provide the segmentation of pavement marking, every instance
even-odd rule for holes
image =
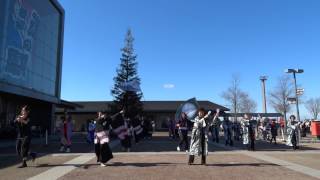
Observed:
[[[269,153],[276,154],[273,152],[260,152],[254,151],[256,152],[244,151],[238,151],[239,154],[239,152],[250,157],[251,157],[268,162],[274,164],[276,164],[291,170],[320,179],[320,170],[318,170],[308,167],[294,163],[283,160],[278,159],[267,155],[265,155]],[[234,147],[227,147],[220,144],[214,144],[219,147],[223,147],[230,150],[236,151],[238,150]],[[304,153],[297,151],[290,151],[288,152],[277,152],[280,153],[287,153],[292,152],[296,154],[298,153],[303,154],[305,154]],[[320,152],[316,150],[311,152],[314,153],[318,154]],[[309,151],[305,151],[306,155]]]
[[[96,157],[95,156],[93,153],[64,153],[60,155],[65,155],[65,156],[78,154],[81,155],[67,162],[60,166],[54,167],[44,172],[30,178],[27,180],[44,180],[42,179],[51,180],[55,180],[69,173],[73,170],[77,168],[81,165],[82,165]],[[109,144],[110,146],[111,149],[119,144],[119,141],[114,141]]]
[[[248,152],[243,154],[258,159],[271,163],[279,165],[288,169],[294,170],[294,171],[314,177],[320,179],[320,170],[318,170],[308,167],[294,163],[282,160],[265,155],[264,154],[251,152],[251,153]]]
[[[54,180],[59,178],[70,172],[75,169],[80,165],[85,163],[89,161],[95,157],[94,155],[83,155],[78,157],[77,157],[65,163],[61,166],[58,166],[50,169],[42,173],[28,179],[29,180],[44,180],[42,179],[50,180]]]

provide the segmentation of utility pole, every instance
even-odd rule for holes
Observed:
[[[262,96],[263,100],[262,104],[263,103],[262,105],[263,109],[263,113],[267,113],[267,109],[266,96],[266,92],[265,81],[266,81],[268,77],[266,76],[260,76],[261,83],[262,87]]]

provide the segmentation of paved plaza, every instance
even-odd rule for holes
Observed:
[[[115,140],[111,144],[114,154],[114,158],[109,162],[109,166],[105,167],[101,167],[97,164],[93,151],[93,146],[78,138],[75,142],[72,149],[73,153],[59,153],[59,144],[53,141],[49,146],[33,145],[33,148],[39,152],[39,158],[34,162],[29,161],[26,169],[18,169],[19,162],[13,151],[14,147],[10,146],[1,148],[0,163],[0,171],[1,179],[6,179],[10,180],[17,179],[75,179],[79,180],[84,179],[102,179],[115,180],[126,179],[139,180],[144,179],[148,180],[179,179],[268,179],[284,179],[299,180],[320,179],[320,145],[315,143],[304,143],[299,150],[295,151],[282,144],[275,145],[260,141],[257,142],[257,149],[254,153],[246,151],[240,142],[236,142],[234,147],[225,147],[222,140],[220,144],[209,142],[209,148],[210,152],[207,161],[207,166],[200,165],[200,158],[196,158],[195,165],[191,166],[187,165],[187,156],[186,152],[176,152],[177,140],[172,140],[168,138],[166,133],[156,133],[152,140],[144,140],[138,144],[134,145],[131,152],[122,152],[119,142]]]

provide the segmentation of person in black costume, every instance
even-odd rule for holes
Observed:
[[[22,165],[17,168],[23,168],[27,167],[27,162],[29,151],[31,140],[31,133],[30,118],[29,116],[30,112],[30,108],[26,105],[22,107],[22,108],[19,115],[18,114],[15,120],[15,123],[17,127],[18,132],[16,146],[16,150],[18,154],[22,159]],[[34,153],[30,153],[31,156],[33,161],[34,161],[36,157],[36,153],[32,152]]]

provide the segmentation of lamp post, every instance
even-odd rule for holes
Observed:
[[[305,71],[302,69],[286,69],[285,72],[288,73],[292,73],[294,77],[295,94],[296,102],[297,119],[300,122],[299,104],[298,93],[296,78],[296,74],[298,73],[299,74],[303,73]]]
[[[266,81],[268,77],[266,76],[260,76],[260,78],[262,85],[262,90],[263,104],[263,113],[267,113],[266,97],[266,93],[265,82]]]

